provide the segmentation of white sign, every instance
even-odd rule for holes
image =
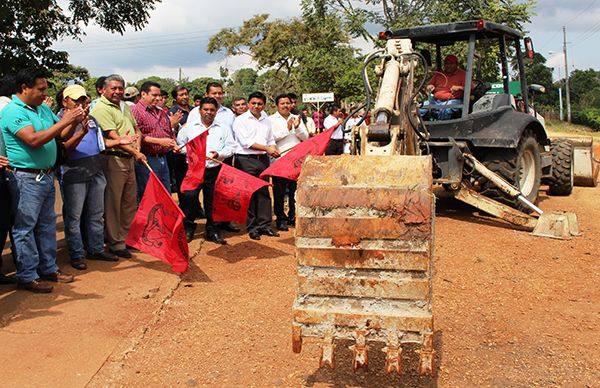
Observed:
[[[334,93],[307,93],[302,95],[302,101],[305,103],[326,102],[334,102]]]

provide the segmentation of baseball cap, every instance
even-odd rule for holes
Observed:
[[[139,93],[138,89],[136,87],[132,86],[125,88],[124,93],[124,98],[131,98],[137,96]]]
[[[454,63],[458,63],[458,58],[454,55],[450,54],[445,57],[444,62]]]
[[[87,95],[86,91],[84,87],[80,85],[71,85],[67,87],[66,87],[63,92],[63,98],[68,97],[72,99],[73,100],[77,100],[82,97]]]

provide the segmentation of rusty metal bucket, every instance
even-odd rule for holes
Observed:
[[[573,236],[580,236],[581,234],[578,223],[576,214],[571,212],[544,212],[538,219],[534,229],[533,229],[532,234],[536,236],[563,239],[567,239]]]
[[[432,162],[430,157],[420,156],[311,156],[304,164],[298,184],[297,198],[296,253],[298,264],[298,294],[293,306],[292,341],[294,352],[301,352],[303,338],[311,337],[320,339],[322,350],[319,366],[335,367],[335,341],[339,339],[352,340],[353,369],[368,368],[368,341],[385,342],[386,363],[385,371],[401,373],[402,343],[416,343],[421,344],[419,373],[430,374],[434,371],[433,320],[431,308],[432,288],[435,197],[432,192]]]

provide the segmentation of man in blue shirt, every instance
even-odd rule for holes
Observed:
[[[53,168],[56,162],[57,150],[55,138],[70,138],[75,128],[85,117],[84,110],[80,107],[66,111],[63,117],[60,121],[43,101],[47,98],[47,72],[42,69],[27,68],[18,72],[16,76],[17,94],[12,96],[12,101],[4,108],[0,122],[0,129],[4,138],[9,163],[7,177],[12,198],[15,218],[12,230],[16,254],[17,277],[20,288],[35,292],[47,293],[52,291],[53,287],[42,280],[57,282],[73,282],[73,276],[63,273],[56,264],[56,218],[54,210],[55,196]]]

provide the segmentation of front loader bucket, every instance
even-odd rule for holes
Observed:
[[[334,367],[335,341],[339,339],[352,340],[353,369],[367,369],[369,341],[385,342],[386,372],[401,373],[402,343],[417,343],[421,345],[419,370],[420,374],[432,374],[434,369],[433,320],[431,309],[435,197],[432,192],[432,161],[430,156],[344,156],[310,157],[304,162],[298,185],[297,200],[296,247],[298,283],[298,294],[293,306],[292,341],[294,352],[301,352],[303,338],[311,337],[320,339],[322,350],[319,366]]]
[[[563,239],[581,235],[576,214],[569,212],[544,212],[538,219],[532,234],[536,236]]]

